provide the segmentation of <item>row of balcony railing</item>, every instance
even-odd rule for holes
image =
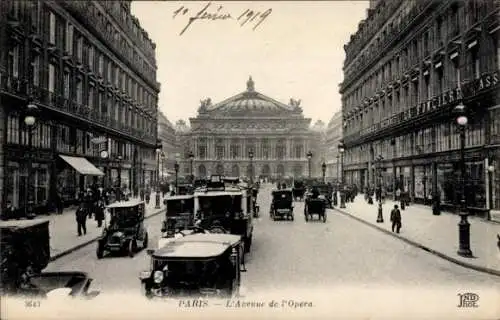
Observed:
[[[88,6],[93,5],[84,1],[63,1],[62,3],[69,9],[80,15],[83,20],[87,23],[89,28],[93,28],[97,34],[104,38],[108,45],[112,47],[117,55],[124,61],[127,61],[130,68],[147,79],[150,85],[154,87],[158,86],[155,76],[154,69],[149,72],[138,67],[136,62],[133,59],[133,55],[132,57],[125,53],[128,51],[122,46],[120,41],[114,38],[113,32],[106,32],[106,25],[102,19],[98,19],[95,14],[91,15],[88,10]]]
[[[358,75],[362,73],[365,69],[375,61],[379,59],[379,55],[385,51],[384,49],[392,45],[392,43],[398,40],[398,36],[402,35],[405,30],[412,25],[416,19],[426,11],[427,7],[431,5],[435,0],[418,0],[416,4],[410,11],[407,16],[403,18],[400,24],[394,26],[392,30],[388,32],[384,38],[379,42],[377,46],[373,47],[373,53],[366,59],[361,60],[357,67],[351,69],[352,71],[347,74],[343,83],[343,86],[347,86],[349,83],[358,78]],[[370,39],[379,29],[374,27],[371,36],[366,37],[366,39]]]
[[[96,109],[91,108],[87,105],[79,104],[69,99],[48,90],[44,88],[33,86],[25,79],[16,78],[0,73],[0,90],[10,94],[28,98],[45,105],[60,112],[62,112],[86,121],[92,125],[100,125],[105,128],[113,129],[124,135],[152,144],[156,143],[155,135],[129,125],[120,122],[112,118]]]

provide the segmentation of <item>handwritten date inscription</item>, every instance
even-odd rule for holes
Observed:
[[[243,12],[237,17],[233,17],[231,13],[225,12],[223,6],[218,6],[215,10],[210,1],[209,3],[204,6],[203,9],[198,12],[194,16],[190,16],[187,24],[180,33],[181,36],[195,21],[200,20],[214,21],[219,20],[235,20],[241,27],[248,25],[253,24],[252,30],[256,30],[256,29],[271,13],[273,9],[270,8],[263,12],[247,9]],[[189,9],[183,6],[174,11],[173,18],[175,18],[179,15],[183,16],[189,13]]]

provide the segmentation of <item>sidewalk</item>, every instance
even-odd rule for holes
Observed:
[[[397,202],[386,200],[383,206],[384,223],[376,223],[378,208],[378,203],[368,205],[362,194],[357,196],[353,203],[346,203],[346,209],[334,208],[337,210],[369,225],[440,257],[455,263],[475,270],[500,276],[500,255],[497,246],[497,234],[500,234],[500,225],[486,221],[478,217],[469,217],[470,229],[470,244],[474,258],[464,258],[457,254],[459,242],[458,231],[459,215],[443,212],[438,216],[433,215],[430,207],[414,204],[401,211],[402,219],[402,227],[399,235],[391,231],[390,212]]]
[[[69,208],[64,210],[61,215],[56,214],[52,214],[49,216],[41,216],[41,218],[49,219],[51,259],[51,262],[96,241],[101,234],[105,224],[104,220],[101,228],[97,228],[97,222],[94,218],[88,219],[86,224],[87,230],[87,235],[77,236],[77,227],[75,214],[76,208]],[[145,219],[146,219],[165,211],[162,198],[161,209],[155,209],[155,199],[152,195],[152,200],[146,207]],[[110,218],[107,213],[106,220],[108,223]]]

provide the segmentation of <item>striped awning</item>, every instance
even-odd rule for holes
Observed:
[[[58,156],[62,159],[72,167],[78,172],[83,175],[96,176],[104,176],[104,173],[97,168],[90,162],[85,158],[83,157],[76,157],[61,155]]]

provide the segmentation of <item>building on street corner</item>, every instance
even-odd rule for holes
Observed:
[[[326,130],[326,134],[324,150],[325,150],[326,168],[326,176],[329,178],[340,179],[340,156],[338,150],[338,146],[342,138],[342,112],[338,110],[332,117],[327,125]]]
[[[253,79],[249,77],[246,90],[221,102],[213,103],[209,97],[201,102],[197,116],[189,119],[190,125],[189,130],[185,123],[179,138],[182,142],[181,161],[181,173],[188,176],[191,171],[191,161],[187,158],[190,152],[194,153],[193,166],[193,172],[195,176],[205,176],[213,174],[224,174],[230,176],[252,176],[252,164],[254,177],[265,179],[283,177],[308,177],[308,163],[307,154],[310,150],[313,154],[311,161],[311,176],[321,176],[321,168],[317,167],[319,152],[317,143],[320,139],[320,133],[310,129],[311,119],[304,117],[300,104],[300,100],[290,99],[290,104],[285,104],[256,91]],[[253,153],[252,159],[248,156]]]
[[[174,126],[162,112],[158,112],[158,137],[162,143],[162,151],[164,155],[163,160],[160,157],[160,178],[166,178],[176,173],[174,167],[176,159],[176,156],[180,151],[177,139],[176,130]]]
[[[7,1],[0,1],[0,119],[0,168],[0,193],[2,207],[9,201],[22,210],[28,201],[46,209],[53,205],[57,191],[67,203],[74,201],[78,189],[95,182],[108,187],[120,185],[132,190],[144,179],[153,177],[156,170],[155,151],[157,147],[157,103],[160,86],[156,79],[155,45],[130,11],[130,1]],[[37,107],[34,124],[29,130],[25,118],[28,105]]]
[[[500,210],[500,148],[499,61],[499,2],[494,0],[466,1],[439,1],[425,0],[415,1],[375,1],[365,19],[359,23],[358,30],[345,46],[344,79],[340,87],[344,128],[345,155],[344,168],[346,181],[360,186],[375,185],[381,172],[383,186],[390,194],[398,188],[409,193],[412,201],[428,203],[432,194],[438,194],[444,207],[454,207],[458,202],[460,178],[460,144],[459,133],[451,110],[461,102],[466,106],[468,121],[465,146],[467,205],[478,214],[486,217],[489,209]]]

